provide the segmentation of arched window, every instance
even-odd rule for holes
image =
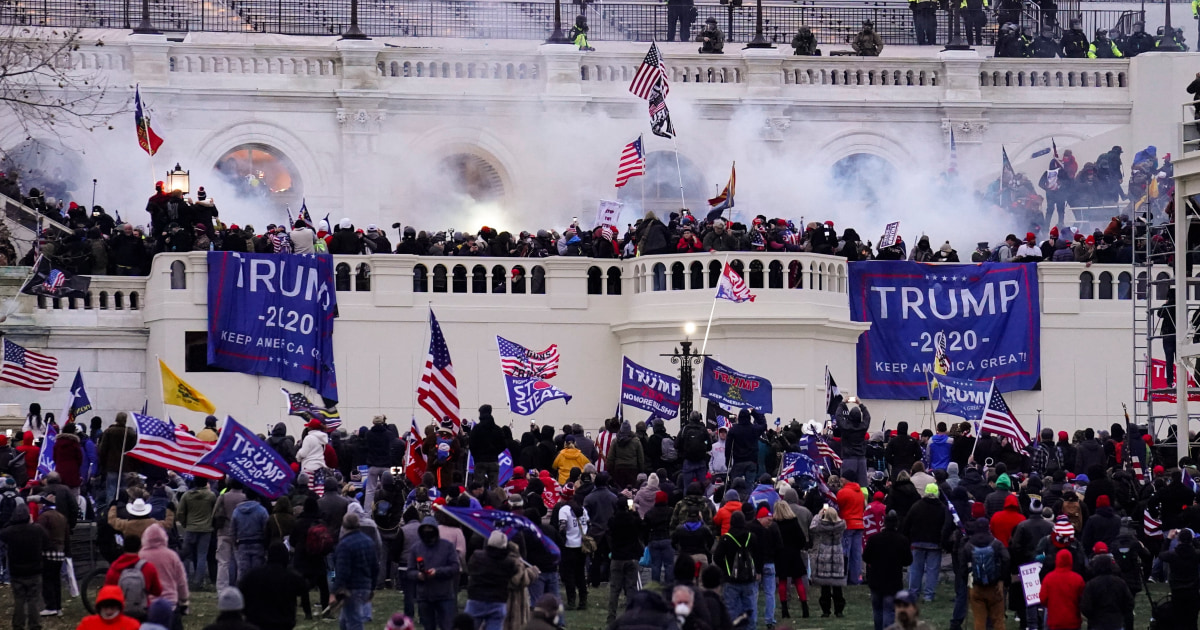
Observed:
[[[413,293],[423,293],[428,291],[428,276],[426,266],[419,264],[414,266],[413,273]]]
[[[438,293],[446,293],[448,288],[447,281],[447,270],[444,265],[438,264],[433,268],[433,292]]]
[[[179,259],[171,263],[170,268],[170,289],[177,290],[186,289],[186,270],[185,263]]]
[[[1161,281],[1170,279],[1170,274],[1163,272],[1157,275],[1155,285],[1156,287],[1155,296],[1157,300],[1165,302],[1171,287],[1171,283]]]
[[[686,277],[684,264],[681,262],[676,262],[672,264],[671,271],[671,290],[682,290],[686,288],[685,285]]]
[[[114,295],[115,310],[123,310],[125,305],[124,298],[124,294],[118,290]],[[57,298],[55,302],[54,308],[60,308]]]
[[[789,272],[788,281],[788,287],[791,289],[804,289],[804,274],[803,263],[793,259],[789,264],[788,268]]]
[[[453,293],[467,293],[467,271],[464,265],[455,265],[453,269],[452,289]]]
[[[704,266],[702,262],[698,261],[693,261],[690,266],[690,289],[704,289]]]
[[[709,263],[709,288],[715,288],[719,282],[720,277],[723,270],[723,266],[721,262],[722,261],[714,260]]]
[[[610,266],[607,271],[607,280],[606,295],[621,295],[621,269],[616,266]]]
[[[135,291],[130,293],[129,297],[130,309],[133,310],[139,310],[140,295]]]
[[[1080,274],[1079,298],[1082,300],[1090,300],[1094,299],[1094,293],[1095,289],[1094,284],[1095,279],[1092,273],[1088,271],[1085,271]]]
[[[748,283],[750,288],[755,289],[760,289],[764,287],[763,268],[762,261],[754,260],[750,264],[750,270]]]
[[[833,165],[830,175],[833,184],[840,190],[845,190],[850,198],[867,207],[876,207],[888,199],[894,190],[895,170],[892,164],[882,157],[865,153],[856,153],[841,159]]]
[[[341,262],[335,266],[335,291],[351,291],[351,283],[350,279],[351,269],[349,263]]]
[[[784,282],[782,270],[783,269],[782,264],[776,260],[770,263],[768,267],[768,288],[775,289],[782,289],[784,286]]]
[[[1132,277],[1129,272],[1122,272],[1118,275],[1117,298],[1120,300],[1128,300],[1132,298],[1131,289]]]
[[[652,268],[652,281],[653,291],[662,291],[666,290],[666,268],[664,263],[659,262],[654,264]]]
[[[1099,299],[1104,300],[1111,300],[1113,297],[1113,278],[1111,272],[1105,271],[1099,274]]]
[[[303,198],[303,189],[298,170],[287,156],[275,148],[264,144],[253,143],[240,145],[226,152],[212,168],[239,196],[269,201],[274,207],[282,207],[289,204],[298,207]]]
[[[523,266],[517,265],[512,268],[511,275],[511,281],[512,287],[511,292],[514,294],[526,294],[526,271]]]
[[[481,265],[477,265],[472,268],[472,293],[487,293],[488,286],[487,271],[485,267]]]
[[[545,278],[545,271],[543,267],[539,265],[540,266],[534,266],[532,270],[531,293],[537,295],[544,295],[546,291]]]
[[[107,310],[109,307],[109,294],[105,291],[101,291],[99,295],[99,308],[102,310]],[[39,308],[43,307],[39,299]]]
[[[600,268],[596,266],[593,266],[588,268],[587,291],[588,295],[601,295],[602,293],[603,283],[602,272]]]
[[[355,283],[355,290],[361,292],[370,291],[371,277],[371,271],[370,266],[366,263],[360,263],[357,268]]]
[[[492,278],[491,282],[492,286],[491,291],[493,293],[506,293],[508,280],[507,275],[507,270],[501,265],[494,265],[492,269]]]

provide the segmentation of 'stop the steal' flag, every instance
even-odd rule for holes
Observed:
[[[739,303],[747,301],[753,302],[757,297],[751,294],[748,286],[744,279],[734,271],[730,264],[726,262],[717,286],[717,292],[715,298],[728,300]]]
[[[228,370],[277,378],[312,386],[323,397],[331,401],[339,400],[333,350],[333,333],[336,299],[332,255],[295,255],[285,256],[229,252],[208,252],[208,364]]]
[[[871,324],[857,343],[858,387],[856,394],[865,399],[917,400],[928,395],[926,373],[932,372],[940,333],[945,335],[948,373],[967,381],[995,380],[999,391],[1031,389],[1040,379],[1040,307],[1036,265],[995,263],[956,265],[933,265],[900,261],[867,261],[849,265],[851,320]]]
[[[769,414],[772,410],[772,387],[770,381],[764,378],[750,374],[739,372],[707,356],[703,364],[702,397],[725,406],[737,408],[751,408]]]
[[[676,378],[643,367],[624,356],[622,370],[621,403],[649,411],[656,417],[667,419],[676,418],[680,402],[681,382]]]
[[[565,392],[550,384],[547,380],[557,374],[559,359],[557,345],[552,345],[541,352],[533,352],[519,344],[497,336],[497,340],[502,372],[505,380],[507,400],[511,411],[520,415],[531,415],[544,403],[557,399],[562,399],[568,404],[572,397]]]
[[[255,492],[270,499],[275,499],[284,494],[292,483],[295,475],[285,460],[265,442],[232,418],[228,417],[218,440],[211,451],[196,463],[200,466],[210,466],[223,472]]]

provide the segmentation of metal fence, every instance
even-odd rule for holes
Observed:
[[[546,39],[553,25],[553,3],[539,1],[437,0],[360,0],[359,27],[371,37],[434,37],[488,39]],[[205,31],[274,33],[292,35],[342,35],[350,24],[349,0],[149,0],[152,27],[165,32]],[[846,44],[858,33],[864,20],[871,20],[887,45],[911,45],[916,44],[910,9],[895,2],[826,0],[764,5],[763,25],[767,38],[785,48],[801,25],[809,26],[821,44]],[[132,28],[141,21],[141,0],[0,0],[0,25],[78,28]],[[563,27],[566,31],[581,12],[587,16],[592,41],[664,41],[668,34],[669,7],[659,2],[570,4],[563,4]],[[754,4],[747,0],[745,6],[698,4],[690,36],[694,36],[707,18],[715,17],[731,43],[744,43],[753,37],[755,26]],[[1119,23],[1131,24],[1130,12],[1114,10],[1086,10],[1070,13],[1059,11],[1056,20],[1065,24],[1069,17],[1082,17],[1089,39],[1097,27],[1110,28]],[[948,39],[949,13],[938,12],[939,40]],[[1037,31],[1043,17],[1027,11],[1022,14],[1022,24]],[[995,31],[994,17],[985,31],[985,43],[992,43]]]

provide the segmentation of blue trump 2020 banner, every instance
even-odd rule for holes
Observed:
[[[935,412],[958,416],[970,421],[975,421],[981,419],[991,385],[991,381],[975,381],[954,378],[944,375],[930,374],[930,379],[933,395],[937,397],[938,405]]]
[[[196,466],[210,466],[224,473],[255,492],[270,499],[277,498],[286,492],[292,484],[295,474],[284,459],[266,443],[231,417],[227,417],[224,427],[212,450],[197,462]]]
[[[233,371],[273,377],[313,386],[323,398],[336,401],[338,397],[332,338],[336,303],[332,256],[326,255],[283,255],[224,252],[209,252],[208,257],[208,303],[209,309],[208,364]]]
[[[621,399],[622,404],[639,408],[651,412],[656,418],[671,419],[677,417],[680,400],[681,384],[678,379],[643,367],[624,356],[623,361]]]
[[[728,407],[755,409],[763,413],[770,413],[772,409],[772,387],[770,381],[764,378],[750,374],[739,372],[707,356],[703,362],[702,397]]]
[[[936,265],[898,261],[854,262],[850,266],[850,308],[852,320],[872,324],[857,342],[858,396],[865,399],[919,399],[928,395],[925,373],[931,371],[936,348],[943,343],[952,377],[970,380],[995,380],[1000,392],[1033,388],[1040,378],[1040,310],[1036,264],[990,264]]]

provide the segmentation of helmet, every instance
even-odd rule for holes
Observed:
[[[1095,39],[1103,39],[1107,37],[1107,30],[1101,28],[1097,28],[1095,32]]]

